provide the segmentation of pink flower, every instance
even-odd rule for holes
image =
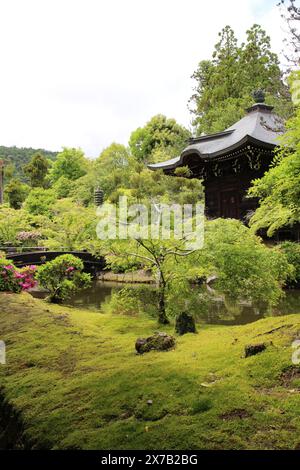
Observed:
[[[75,268],[74,267],[70,267],[66,269],[67,274],[68,273],[74,271]]]
[[[24,282],[26,283],[20,283],[20,285],[22,288],[22,289],[26,290],[30,288],[31,288],[31,284]]]
[[[4,269],[8,270],[12,270],[15,268],[11,265],[6,265],[8,266],[4,266]]]
[[[24,277],[24,275],[16,271],[14,274],[14,277],[17,279],[23,279]]]

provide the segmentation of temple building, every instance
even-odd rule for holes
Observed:
[[[205,200],[206,214],[208,218],[236,218],[246,222],[257,207],[258,201],[254,198],[246,198],[246,193],[254,179],[261,178],[268,169],[274,157],[274,150],[278,144],[278,137],[283,131],[283,122],[273,111],[273,107],[265,104],[263,93],[255,93],[257,102],[246,111],[246,115],[240,120],[222,132],[190,139],[189,145],[185,148],[179,157],[160,163],[148,165],[149,169],[156,170],[161,169],[168,174],[173,174],[176,168],[186,166],[190,169],[191,177],[203,179],[205,191]]]

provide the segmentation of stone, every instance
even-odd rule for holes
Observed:
[[[262,352],[266,349],[266,344],[264,343],[260,343],[258,344],[245,346],[245,358],[255,355]]]
[[[135,348],[138,354],[143,354],[152,350],[165,351],[171,349],[175,347],[175,338],[172,336],[162,332],[157,332],[151,336],[147,338],[140,338],[136,339]]]
[[[182,312],[177,316],[176,321],[175,328],[175,332],[180,335],[183,335],[187,333],[196,333],[196,326],[194,318],[191,314],[184,312]]]

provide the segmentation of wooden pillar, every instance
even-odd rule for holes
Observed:
[[[0,160],[0,204],[3,204],[3,200],[4,182],[4,161],[2,160]]]

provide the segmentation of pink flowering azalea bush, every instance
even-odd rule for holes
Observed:
[[[42,236],[41,232],[37,231],[22,231],[18,233],[16,237],[17,241],[21,243],[23,245],[21,246],[26,246],[28,247],[36,245],[36,244],[42,237]]]
[[[27,266],[21,269],[17,269],[12,263],[5,259],[0,259],[0,291],[11,292],[18,293],[33,288],[36,284],[35,276],[36,272],[36,266],[32,265],[31,266]]]
[[[84,266],[82,261],[78,258],[70,254],[66,254],[58,257],[53,260],[46,263],[38,268],[37,278],[40,286],[48,290],[49,294],[47,300],[54,303],[60,303],[69,298],[75,293],[81,289],[89,287],[91,282],[91,276],[83,271]]]

